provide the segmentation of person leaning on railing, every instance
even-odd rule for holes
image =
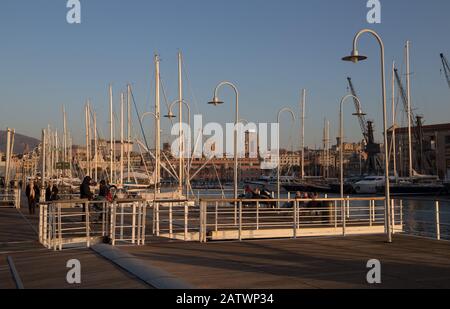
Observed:
[[[87,176],[86,176],[80,186],[80,199],[86,199],[90,201],[93,199],[93,194],[90,189],[91,177]],[[85,213],[86,209],[86,204],[83,203],[83,213]],[[85,217],[83,214],[82,219],[82,221],[85,221]]]

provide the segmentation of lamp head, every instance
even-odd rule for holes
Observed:
[[[207,103],[215,106],[225,103],[222,100],[221,102],[219,98],[215,96],[212,101],[211,101]]]
[[[171,119],[176,118],[176,117],[171,110],[170,112],[169,110],[169,113],[163,117]]]
[[[368,58],[365,56],[359,55],[358,50],[353,50],[350,56],[343,57],[342,60],[345,61],[349,61],[355,63],[366,60]]]

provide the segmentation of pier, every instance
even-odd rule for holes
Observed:
[[[160,236],[154,233],[152,217],[155,212],[150,208],[147,218],[148,230],[138,245],[137,233],[134,245],[130,232],[124,231],[123,239],[114,246],[97,241],[64,247],[48,248],[39,242],[39,220],[37,216],[30,217],[23,208],[4,208],[0,210],[0,287],[9,289],[22,288],[169,288],[185,287],[221,289],[278,288],[312,289],[335,288],[450,288],[450,242],[422,238],[396,233],[391,244],[387,243],[382,227],[380,231],[374,230],[366,235],[359,233],[332,236],[325,234],[320,237],[297,234],[259,238],[241,237],[230,241],[214,240],[215,214],[206,214],[213,227],[208,227],[207,242],[201,237],[195,241],[162,234],[163,229],[169,231],[171,223],[160,216]],[[82,266],[82,283],[78,285],[69,285],[66,280],[67,269],[66,264],[69,259],[78,259]],[[367,269],[366,262],[372,259],[379,259],[382,265],[382,284],[369,285],[366,280]],[[195,211],[192,207],[190,224],[200,223],[204,218],[195,219]],[[224,225],[229,232],[234,224],[232,215]],[[133,225],[133,217],[125,217],[123,227]],[[241,231],[249,231],[250,221],[245,220]],[[228,206],[228,215],[234,214],[234,206]],[[249,219],[253,208],[244,208]],[[172,234],[180,226],[174,220]],[[268,222],[285,224],[279,218]],[[335,225],[334,220],[326,220],[328,224]],[[75,208],[75,216],[79,215],[80,209]],[[341,223],[337,221],[338,229],[342,231]],[[184,221],[184,215],[177,219]]]

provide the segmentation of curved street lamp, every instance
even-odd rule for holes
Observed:
[[[384,44],[380,35],[376,32],[370,29],[363,29],[356,34],[353,41],[353,49],[351,55],[341,59],[345,61],[349,61],[356,63],[367,59],[367,57],[359,54],[357,46],[358,41],[361,35],[367,33],[372,35],[378,41],[380,48],[381,74],[382,101],[383,109],[384,138],[385,171],[385,221],[386,233],[388,238],[388,242],[392,243],[391,214],[390,186],[389,173],[389,158],[388,154],[387,125],[386,93],[385,68],[385,53]]]
[[[277,174],[277,200],[278,198],[277,205],[279,209],[280,197],[280,164],[281,166],[280,157],[280,129],[278,127],[278,155]],[[292,118],[292,119],[295,123],[295,115],[293,111],[289,108],[288,107],[284,107],[279,110],[277,117],[277,123],[280,124],[280,118],[282,113],[284,112],[288,112],[291,114]]]
[[[190,106],[187,101],[183,100],[176,100],[174,101],[169,105],[168,114],[163,117],[170,119],[171,120],[177,117],[173,112],[173,106],[176,104],[180,104],[180,102],[185,105],[188,111],[188,125],[190,129],[191,127],[191,113]],[[184,187],[183,186],[183,172],[184,168],[183,149],[184,140],[186,140],[181,136],[185,134],[184,133],[181,126],[182,125],[180,122],[180,137],[179,135],[180,143],[180,151],[179,158],[180,156],[180,161],[179,163],[181,167],[179,170],[179,178],[180,188]],[[186,178],[186,194],[188,198],[189,196],[190,184],[190,176],[189,174]],[[189,134],[189,145],[190,143],[190,136]],[[182,143],[183,140],[183,145]]]
[[[343,154],[344,150],[343,148],[344,130],[344,126],[343,105],[346,101],[346,100],[351,98],[357,101],[359,106],[359,110],[355,113],[352,115],[357,116],[361,116],[366,115],[362,112],[361,108],[361,104],[359,98],[351,94],[348,94],[341,99],[340,104],[340,129],[339,133],[340,137],[339,145],[340,161],[340,192],[341,198],[344,198],[344,178],[343,165],[344,167],[343,160]]]
[[[207,103],[215,106],[225,103],[219,99],[218,94],[219,89],[224,86],[229,86],[234,90],[235,94],[235,113],[234,144],[234,196],[235,204],[236,206],[236,201],[238,197],[238,169],[237,136],[237,125],[239,121],[239,92],[236,86],[232,83],[227,81],[223,81],[217,85],[214,91],[214,95],[212,101]]]

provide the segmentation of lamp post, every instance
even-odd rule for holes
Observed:
[[[191,127],[191,112],[189,104],[184,100],[176,100],[170,104],[168,114],[163,117],[170,119],[176,118],[176,117],[173,112],[173,107],[175,104],[179,104],[180,102],[185,105],[188,111],[188,125],[190,129]],[[190,175],[187,175],[186,180],[186,194],[188,198],[189,196],[190,184]],[[184,131],[181,129],[179,130],[180,134],[179,138],[180,142],[180,145],[183,145],[185,140],[184,137]],[[183,186],[183,176],[182,172],[180,172],[179,177],[179,181],[181,189]],[[180,147],[180,155],[179,153],[180,158],[183,158],[182,153],[185,149],[181,146]],[[190,133],[189,135],[189,146],[191,141],[190,138]],[[181,171],[184,169],[184,165],[180,170]],[[183,165],[184,160],[182,160],[181,163]],[[180,129],[182,125],[180,122]]]
[[[376,32],[370,29],[363,29],[356,34],[353,41],[353,49],[351,55],[343,58],[342,60],[346,61],[350,61],[356,63],[367,59],[368,58],[359,54],[357,47],[358,40],[362,34],[368,33],[372,35],[378,42],[380,47],[381,75],[382,98],[383,114],[384,136],[385,170],[385,225],[388,242],[392,243],[391,216],[390,185],[389,174],[389,158],[388,154],[387,127],[387,119],[386,96],[385,66],[385,55],[384,44],[380,35]]]
[[[277,205],[279,208],[280,198],[280,162],[280,131],[278,127],[278,155],[277,173]],[[284,112],[289,112],[291,115],[294,122],[295,122],[295,115],[293,111],[289,108],[288,107],[284,107],[279,110],[277,117],[277,122],[279,125],[281,114]]]
[[[237,87],[232,83],[227,81],[223,81],[217,85],[214,91],[214,95],[212,100],[207,104],[211,104],[215,106],[225,103],[218,98],[218,92],[221,87],[225,86],[229,86],[234,90],[235,94],[235,111],[234,144],[234,200],[236,201],[238,197],[238,168],[237,135],[237,127],[239,120],[239,93]]]
[[[359,98],[351,94],[348,94],[341,99],[340,104],[340,128],[339,132],[340,138],[339,144],[340,164],[340,191],[341,199],[344,198],[344,173],[343,171],[344,167],[343,160],[343,149],[344,129],[344,125],[343,123],[344,119],[343,112],[343,105],[346,101],[346,100],[351,98],[357,101],[360,109],[361,105]],[[359,112],[352,114],[356,116],[362,116],[366,114],[362,113],[361,109],[358,110],[358,111]]]

